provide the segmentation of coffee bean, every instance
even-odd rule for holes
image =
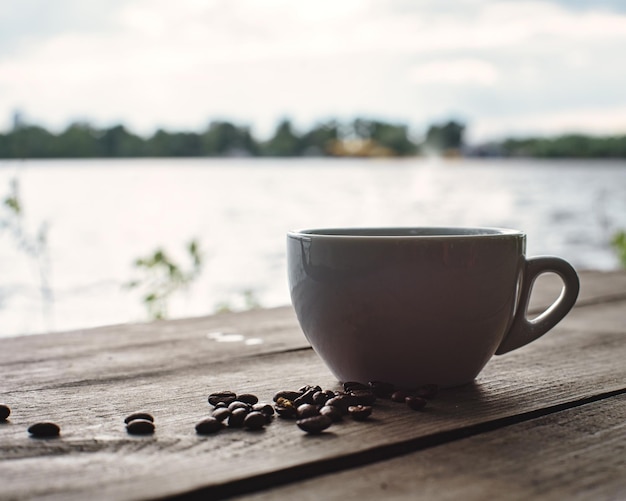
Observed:
[[[312,399],[314,404],[319,405],[324,405],[329,399],[334,397],[335,395],[334,391],[328,390],[324,390],[322,391],[318,391],[314,393]]]
[[[393,392],[391,396],[391,400],[395,402],[404,403],[406,398],[411,395],[410,393],[404,390],[398,390],[394,392]]]
[[[274,408],[279,417],[285,419],[295,419],[298,413],[297,413],[296,409],[289,399],[283,399],[279,405],[278,401],[274,407]]]
[[[10,414],[11,414],[11,410],[9,406],[5,404],[0,404],[0,422],[2,421],[6,421]]]
[[[325,405],[330,405],[336,407],[342,414],[346,414],[347,410],[350,405],[355,405],[356,402],[353,396],[345,394],[341,394],[343,395],[338,395],[328,400]]]
[[[228,419],[228,426],[232,428],[239,428],[243,427],[244,421],[249,412],[248,409],[242,408],[237,408],[232,411],[230,416]]]
[[[324,415],[330,417],[333,422],[342,421],[342,413],[337,407],[330,405],[326,405],[321,407],[318,414]]]
[[[212,417],[222,422],[229,418],[231,414],[231,411],[227,408],[215,408],[211,414],[211,418]]]
[[[322,389],[320,386],[316,385],[304,385],[298,390],[300,394],[302,394],[310,390],[314,390],[314,392],[321,391]]]
[[[297,415],[298,419],[302,419],[314,416],[319,415],[319,410],[316,405],[312,404],[305,403],[297,407],[296,412],[297,410]]]
[[[252,406],[252,411],[257,411],[263,413],[266,417],[270,418],[274,415],[275,411],[273,406],[271,404],[263,403],[257,403]]]
[[[422,386],[415,390],[414,395],[422,398],[429,399],[433,398],[438,394],[439,386],[435,384],[427,384]]]
[[[368,390],[370,389],[369,385],[354,381],[347,381],[349,382],[344,382],[343,385],[344,391],[349,392],[355,390]]]
[[[348,414],[355,420],[361,421],[367,419],[371,415],[372,411],[372,407],[365,405],[358,405],[354,406],[348,406]]]
[[[248,411],[251,409],[251,405],[248,404],[244,402],[238,400],[234,400],[227,406],[228,410],[232,412],[236,409],[240,408],[245,409]]]
[[[310,388],[303,393],[292,402],[297,407],[303,404],[313,404],[313,396],[319,391],[314,388]]]
[[[145,435],[154,433],[155,427],[154,422],[144,419],[134,419],[126,425],[127,432],[130,434]]]
[[[257,396],[253,394],[245,393],[247,394],[242,394],[237,396],[237,400],[243,402],[252,406],[252,405],[257,404],[259,400]]]
[[[310,434],[317,434],[328,428],[332,423],[332,421],[330,417],[326,415],[320,415],[306,418],[296,421],[297,426],[304,431]]]
[[[196,424],[195,429],[197,434],[202,435],[206,435],[215,433],[222,429],[223,425],[222,421],[214,417],[207,417]]]
[[[29,426],[28,431],[33,437],[40,438],[49,438],[58,436],[60,433],[60,428],[57,424],[50,422],[40,422]]]
[[[124,419],[124,423],[127,424],[132,421],[137,419],[141,419],[151,421],[149,422],[154,422],[154,419],[152,415],[148,413],[144,412],[136,412],[131,414]]]
[[[247,429],[252,430],[258,430],[263,428],[267,423],[267,416],[260,412],[256,411],[252,411],[248,413],[243,422],[243,426]]]
[[[277,392],[274,396],[273,399],[274,402],[279,402],[277,401],[282,398],[293,402],[294,400],[300,396],[301,396],[301,393],[297,391],[292,391],[285,390]]]
[[[362,405],[373,405],[377,398],[373,391],[369,390],[353,390],[349,393],[355,398],[356,403]]]
[[[395,390],[395,386],[393,384],[380,381],[372,381],[368,383],[368,384],[371,389],[376,395],[377,397],[382,398],[389,398]]]
[[[405,398],[405,402],[408,407],[414,410],[419,410],[425,407],[427,403],[427,400],[421,397],[415,396],[408,396]]]
[[[227,404],[237,399],[237,395],[233,392],[228,390],[218,392],[212,393],[208,396],[208,403],[215,406],[219,402],[223,402]]]

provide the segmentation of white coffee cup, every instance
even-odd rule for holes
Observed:
[[[573,267],[561,258],[549,256],[525,258],[526,236],[522,231],[496,228],[417,227],[413,228],[334,228],[290,231],[287,236],[288,273],[291,297],[301,328],[312,347],[340,381],[382,381],[409,388],[425,384],[437,384],[444,387],[472,382],[492,356],[516,349],[540,337],[557,324],[573,308],[579,292],[579,279]],[[560,297],[543,313],[533,320],[526,318],[532,285],[537,276],[548,271],[559,275],[564,285]]]

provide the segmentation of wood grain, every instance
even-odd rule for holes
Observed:
[[[362,467],[320,477],[244,497],[251,500],[287,499],[316,500],[368,499],[465,500],[503,499],[518,500],[538,499],[560,501],[564,499],[597,501],[626,499],[626,426],[623,419],[626,414],[626,395],[621,395],[511,426]]]
[[[279,389],[293,389],[310,382],[337,389],[336,381],[304,341],[290,307],[177,321],[119,326],[43,336],[33,336],[0,340],[0,397],[14,409],[9,422],[0,426],[0,499],[85,499],[146,499],[195,491],[215,497],[238,493],[392,458],[399,454],[430,448],[435,441],[456,441],[475,426],[499,426],[516,419],[525,419],[625,391],[626,384],[625,343],[626,307],[626,274],[590,274],[584,275],[580,305],[547,336],[515,352],[492,359],[474,385],[444,391],[424,412],[416,413],[386,401],[377,406],[369,423],[344,422],[319,437],[307,437],[291,422],[277,420],[260,433],[226,430],[214,437],[199,438],[192,429],[197,421],[208,414],[207,393],[225,388],[256,393],[266,401]],[[131,437],[124,432],[123,417],[138,409],[154,413],[158,432],[152,437]],[[53,420],[63,427],[59,440],[33,440],[26,435],[28,425],[41,420]],[[238,334],[244,337],[234,342],[216,342],[215,332]],[[262,340],[246,344],[245,339]]]

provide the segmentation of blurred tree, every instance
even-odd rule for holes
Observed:
[[[463,145],[463,137],[465,126],[453,120],[441,125],[434,124],[430,126],[427,131],[425,141],[425,146],[430,149],[441,152],[446,152],[452,150],[459,150]]]
[[[202,150],[205,155],[214,156],[254,156],[258,154],[259,150],[257,143],[252,137],[249,128],[245,127],[239,127],[229,122],[221,121],[213,121],[201,137]]]
[[[104,157],[133,157],[142,156],[144,152],[144,147],[145,141],[140,137],[128,132],[123,125],[117,125],[103,131],[105,132],[97,139]]]
[[[337,140],[339,135],[339,126],[337,122],[333,120],[316,125],[309,131],[304,134],[301,139],[302,154],[309,156],[321,156],[328,155],[329,153],[332,142]]]
[[[300,155],[302,152],[302,145],[301,138],[294,133],[291,122],[286,119],[279,123],[273,137],[268,141],[262,145],[262,153],[267,156],[283,157],[296,156]]]

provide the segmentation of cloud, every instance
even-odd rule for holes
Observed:
[[[157,127],[196,128],[217,117],[268,124],[287,114],[305,123],[325,116],[367,114],[421,123],[453,112],[473,118],[475,124],[482,116],[505,121],[515,114],[574,113],[578,109],[610,110],[625,105],[626,71],[621,63],[626,45],[626,14],[603,3],[601,8],[572,8],[564,1],[527,1],[443,0],[439,2],[397,0],[388,2],[361,0],[294,2],[286,0],[177,0],[125,0],[84,2],[59,0],[48,25],[26,23],[39,6],[46,13],[43,0],[25,0],[14,5],[18,14],[0,14],[20,27],[0,32],[0,46],[10,46],[13,50],[0,52],[0,118],[7,118],[17,106],[44,125],[59,127],[75,118],[87,118],[103,125],[122,121],[146,133]]]
[[[494,65],[486,61],[477,59],[466,58],[462,59],[455,59],[435,61],[419,65],[411,69],[409,78],[413,83],[420,84],[472,85],[488,86],[492,86],[498,81],[498,71]]]

